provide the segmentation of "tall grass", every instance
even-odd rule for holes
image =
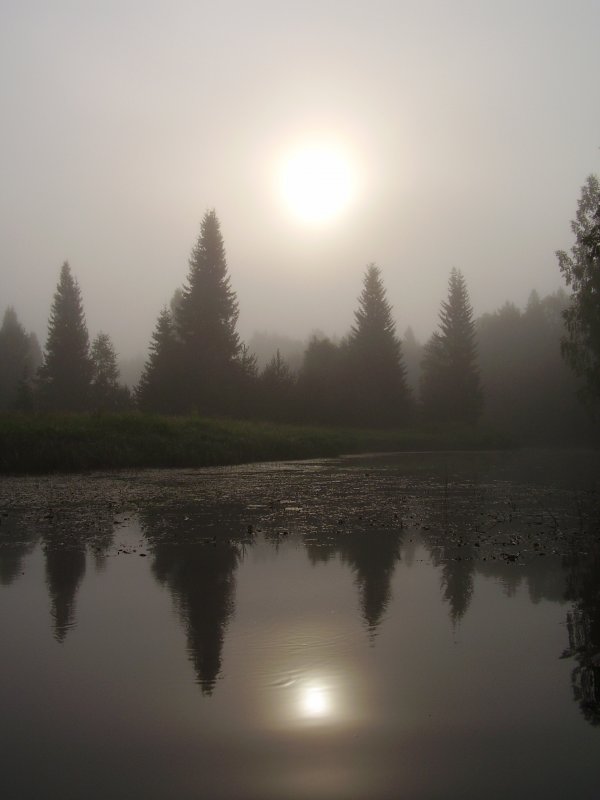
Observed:
[[[198,416],[172,417],[135,413],[120,414],[50,414],[46,415],[0,414],[0,473],[39,473],[59,471],[154,467],[196,467],[270,460],[314,458],[361,452],[421,449],[477,449],[507,446],[497,435],[477,429],[441,431],[411,429],[405,430],[357,430],[203,418]]]

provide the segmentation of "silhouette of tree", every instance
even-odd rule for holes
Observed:
[[[119,383],[119,372],[116,353],[112,342],[108,334],[100,332],[93,341],[91,349],[91,356],[93,367],[91,386],[91,405],[95,410],[114,411],[127,408],[130,400],[128,389]]]
[[[260,410],[262,415],[271,420],[279,420],[288,419],[293,415],[295,379],[289,367],[277,348],[276,354],[266,366],[260,376],[259,388],[260,400]]]
[[[577,553],[569,559],[569,569],[567,599],[573,601],[573,608],[567,615],[567,627],[569,639],[569,648],[563,655],[575,657],[577,663],[572,673],[572,684],[574,697],[585,719],[591,724],[596,726],[600,725],[600,595],[599,585],[600,565],[600,548],[597,542],[593,542],[590,553],[583,557]]]
[[[0,528],[0,585],[8,586],[22,573],[23,558],[34,550],[39,537],[39,533],[35,526],[30,525],[12,515],[3,519]]]
[[[281,334],[263,331],[255,331],[248,342],[249,349],[256,355],[259,369],[264,369],[272,358],[273,353],[278,350],[290,369],[295,375],[299,372],[307,343]]]
[[[183,402],[180,391],[181,373],[181,346],[176,333],[171,313],[164,307],[159,315],[150,346],[150,353],[135,393],[137,403],[142,410],[166,413],[182,410]]]
[[[190,257],[188,278],[181,299],[178,303],[176,321],[178,333],[182,343],[185,375],[185,386],[180,387],[187,395],[187,405],[209,412],[220,412],[227,408],[235,394],[236,377],[247,371],[247,363],[240,362],[241,346],[237,332],[238,306],[235,294],[230,287],[223,240],[215,210],[206,213],[202,221],[200,235]]]
[[[53,622],[54,636],[59,643],[63,642],[69,630],[73,626],[75,619],[75,600],[78,588],[85,574],[86,562],[85,546],[63,546],[62,536],[55,536],[51,533],[45,537],[44,549],[45,555],[46,579],[51,605],[51,614]]]
[[[533,291],[524,312],[509,302],[493,313],[484,315],[477,320],[478,351],[483,389],[486,400],[483,419],[496,427],[529,442],[589,441],[591,430],[585,411],[577,399],[577,392],[580,382],[561,356],[560,341],[564,331],[563,311],[568,305],[568,297],[562,289],[551,295],[541,298]]]
[[[473,423],[481,414],[483,403],[475,340],[475,326],[466,283],[460,271],[453,267],[450,275],[448,297],[441,305],[439,331],[434,333],[426,346],[422,365],[421,396],[423,411],[427,419],[445,423]]]
[[[562,341],[562,352],[567,362],[578,376],[584,378],[585,384],[582,396],[594,411],[600,411],[600,182],[596,176],[590,175],[582,188],[576,216],[571,226],[576,241],[569,256],[565,251],[556,251],[559,267],[572,291],[571,303],[564,311],[566,334]]]
[[[300,415],[303,419],[313,422],[328,424],[339,423],[340,419],[344,420],[346,415],[347,389],[345,384],[347,375],[344,345],[339,346],[326,337],[313,336],[308,344],[298,378],[298,399]]]
[[[40,364],[40,356],[39,345],[34,334],[28,334],[19,321],[15,309],[9,306],[5,312],[2,325],[0,329],[0,410],[8,410],[21,406],[21,398],[26,385],[31,390],[33,377]]]
[[[383,530],[369,529],[368,531],[360,530],[344,531],[332,540],[307,545],[307,554],[311,563],[315,564],[328,561],[337,553],[341,561],[352,569],[359,592],[361,612],[370,636],[374,636],[382,620],[391,598],[391,583],[396,565],[399,560],[403,534],[398,530]]]
[[[77,282],[72,275],[68,262],[63,263],[51,310],[44,360],[39,372],[40,392],[41,401],[44,407],[54,410],[81,411],[89,407],[92,364],[89,351],[89,340],[80,289]]]
[[[359,424],[384,425],[406,421],[410,400],[409,392],[406,382],[406,370],[403,363],[401,343],[396,334],[390,306],[387,300],[379,268],[371,263],[366,269],[362,290],[347,346],[350,388],[355,419]]]
[[[449,602],[451,620],[455,624],[462,619],[469,607],[473,592],[473,578],[474,572],[473,549],[469,546],[463,548],[460,556],[446,552],[443,561],[441,577],[441,582],[444,599]]]
[[[192,662],[203,694],[212,695],[221,667],[221,657],[226,626],[234,610],[235,572],[239,562],[239,549],[235,544],[228,541],[208,546],[199,541],[188,543],[162,542],[153,527],[155,523],[150,514],[146,514],[143,518],[148,537],[153,544],[154,561],[152,566],[153,574],[159,583],[168,587],[186,632],[189,656]]]

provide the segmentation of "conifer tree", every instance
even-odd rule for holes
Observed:
[[[170,413],[182,410],[183,402],[180,385],[181,381],[180,359],[181,355],[181,345],[178,339],[172,317],[168,309],[163,308],[159,315],[150,346],[150,353],[135,393],[137,404],[143,410],[165,413]]]
[[[372,263],[367,267],[357,310],[347,345],[350,396],[353,404],[356,421],[362,424],[381,425],[402,423],[406,421],[410,406],[410,394],[406,381],[406,371],[403,361],[401,342],[397,336],[391,306],[387,300],[379,268]]]
[[[422,365],[421,396],[425,416],[435,421],[457,423],[474,423],[481,413],[483,401],[477,357],[475,326],[466,283],[461,272],[454,267],[450,273],[448,297],[441,305],[439,331],[434,334],[426,346]]]
[[[62,267],[50,314],[44,360],[39,372],[40,386],[40,397],[43,407],[55,410],[82,411],[88,407],[90,399],[90,385],[92,374],[92,366],[89,350],[89,340],[79,285],[72,275],[68,262],[65,261]]]
[[[583,397],[593,411],[600,412],[600,181],[596,176],[590,175],[582,189],[575,220],[571,226],[576,240],[570,255],[563,251],[557,252],[560,269],[572,291],[571,303],[564,313],[566,332],[561,344],[563,356],[575,373],[585,381]]]
[[[93,372],[91,384],[91,405],[95,410],[110,411],[122,410],[127,407],[129,399],[129,393],[126,387],[119,384],[119,370],[117,364],[117,358],[114,346],[108,334],[100,332],[94,340],[91,347],[91,356],[93,367]]]
[[[300,417],[305,421],[329,424],[338,424],[344,417],[345,407],[344,403],[348,393],[346,382],[345,355],[345,346],[339,346],[326,337],[314,334],[309,340],[298,376],[297,391]]]
[[[271,420],[281,420],[293,418],[294,410],[294,397],[295,379],[287,363],[282,357],[279,348],[276,353],[265,367],[260,376],[260,410],[263,416]]]
[[[5,312],[2,325],[0,329],[0,410],[7,410],[12,409],[18,404],[19,389],[22,382],[31,378],[33,369],[32,348],[32,341],[21,324],[13,307],[9,306]]]
[[[225,410],[231,398],[236,377],[240,368],[241,345],[236,330],[238,315],[238,306],[235,294],[230,286],[223,240],[215,210],[206,213],[202,221],[200,235],[191,253],[187,282],[177,309],[177,331],[182,343],[183,362],[188,406],[212,412]]]

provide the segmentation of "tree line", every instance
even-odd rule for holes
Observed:
[[[187,281],[160,310],[141,377],[133,392],[120,383],[116,352],[109,335],[101,332],[90,344],[80,288],[66,261],[62,267],[51,309],[44,354],[33,334],[27,334],[11,307],[6,311],[0,333],[0,409],[80,411],[116,411],[135,407],[145,411],[172,414],[188,413],[363,426],[402,426],[418,420],[448,426],[474,423],[481,418],[526,432],[534,421],[541,435],[559,425],[583,430],[586,425],[574,399],[577,381],[591,406],[600,397],[597,342],[600,328],[597,291],[600,218],[600,185],[592,175],[584,187],[573,229],[577,240],[571,254],[558,253],[559,265],[574,292],[569,298],[563,291],[542,299],[533,291],[524,313],[508,302],[498,311],[475,320],[464,275],[456,267],[450,271],[447,295],[440,305],[439,327],[422,347],[409,329],[401,342],[386,294],[381,271],[375,264],[367,265],[350,332],[339,342],[317,334],[309,340],[297,370],[292,370],[278,348],[260,371],[256,359],[237,334],[238,302],[230,283],[220,225],[214,210],[206,212],[190,257]],[[573,373],[567,370],[560,356],[560,348]]]

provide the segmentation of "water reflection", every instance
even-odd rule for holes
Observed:
[[[76,624],[76,599],[86,572],[88,550],[92,550],[97,560],[97,566],[101,569],[106,551],[112,546],[114,534],[114,524],[111,516],[105,512],[88,519],[72,511],[66,511],[59,514],[50,513],[37,523],[37,530],[40,535],[45,561],[45,575],[50,605],[50,612],[54,638],[59,643],[63,643],[68,633]]]
[[[335,555],[339,556],[340,560],[352,569],[359,592],[361,613],[371,638],[375,636],[376,631],[384,616],[391,598],[391,583],[397,561],[400,560],[403,535],[402,529],[347,530],[321,543],[313,541],[307,544],[306,548],[310,562],[314,565],[330,560]]]
[[[214,529],[209,529],[210,536],[205,537],[193,519],[182,519],[177,532],[177,542],[165,535],[164,518],[158,513],[145,512],[142,517],[145,533],[153,553],[152,572],[159,584],[168,588],[186,633],[189,657],[193,664],[197,681],[204,695],[211,695],[222,668],[222,652],[227,624],[235,609],[235,573],[241,558],[242,546],[216,535]]]
[[[572,682],[574,698],[586,720],[593,725],[600,725],[600,547],[597,542],[590,546],[591,552],[583,554],[573,554],[568,560],[569,572],[567,596],[574,602],[574,606],[567,616],[569,647],[562,656],[575,658],[576,664],[572,672]]]
[[[59,643],[63,642],[69,630],[75,623],[76,594],[85,574],[86,566],[86,558],[85,547],[65,546],[61,538],[49,534],[44,537],[45,566],[46,580],[51,607],[50,609],[54,636]]]
[[[386,473],[349,469],[282,474],[276,498],[270,476],[254,484],[251,518],[239,503],[225,521],[218,508],[195,498],[205,473],[178,482],[203,515],[151,498],[140,516],[147,549],[140,548],[140,529],[122,514],[100,531],[94,520],[66,514],[14,528],[0,543],[0,635],[4,643],[0,685],[11,797],[84,796],[134,796],[142,784],[145,796],[271,798],[295,796],[336,797],[510,797],[518,773],[522,796],[595,796],[600,715],[600,551],[595,530],[571,495],[559,488],[548,496],[534,487],[474,470],[465,478],[447,459],[447,470],[424,466],[416,476],[405,462]],[[86,621],[61,649],[47,635],[49,597],[54,638],[62,643],[76,621],[79,592],[85,586]],[[239,500],[236,474],[215,471],[211,490]],[[119,543],[106,556],[116,529]],[[236,769],[214,769],[227,759]],[[77,770],[77,786],[66,785]],[[42,548],[31,550],[38,535]]]
[[[323,685],[317,684],[303,687],[300,694],[300,711],[303,716],[310,718],[318,718],[328,716],[332,710],[332,705],[330,692]]]
[[[1,519],[0,536],[0,585],[9,586],[16,578],[22,574],[24,558],[34,550],[39,537],[34,528],[6,515]]]

